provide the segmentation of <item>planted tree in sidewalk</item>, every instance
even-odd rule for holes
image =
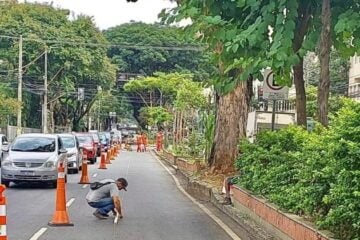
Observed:
[[[195,128],[194,123],[197,116],[197,110],[203,107],[205,103],[205,96],[203,93],[203,88],[199,82],[193,82],[191,74],[171,73],[157,73],[153,75],[155,76],[145,77],[130,81],[124,85],[124,89],[129,92],[135,93],[141,97],[145,106],[140,110],[140,120],[144,121],[145,119],[144,125],[150,125],[156,122],[159,124],[169,123],[169,114],[171,114],[173,121],[174,145],[175,145],[181,142],[185,134],[186,127]]]

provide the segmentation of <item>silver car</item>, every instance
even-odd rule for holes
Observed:
[[[1,183],[8,187],[10,186],[10,182],[18,183],[19,182],[44,182],[51,183],[53,187],[57,187],[58,167],[62,163],[65,168],[65,175],[67,171],[67,152],[63,145],[61,138],[57,135],[45,134],[24,134],[17,137],[10,146],[8,152],[5,157],[2,164],[1,179]]]
[[[60,137],[63,143],[63,146],[67,151],[68,165],[67,163],[68,169],[68,173],[78,173],[81,167],[82,160],[82,156],[79,144],[77,137],[71,134],[59,134]]]

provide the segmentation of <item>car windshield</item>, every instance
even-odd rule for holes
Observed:
[[[91,133],[95,142],[98,142],[99,140],[98,134],[96,133]]]
[[[105,142],[107,139],[105,135],[106,134],[100,133],[99,134],[100,138],[102,142]]]
[[[13,144],[11,149],[12,151],[33,152],[54,152],[56,148],[55,140],[54,138],[38,137],[25,137],[23,138],[17,138]]]
[[[67,148],[74,148],[75,146],[75,142],[74,137],[61,137],[63,144],[64,147]]]
[[[86,143],[91,143],[92,141],[92,137],[90,136],[77,136],[78,138],[79,143],[83,143],[81,144]]]

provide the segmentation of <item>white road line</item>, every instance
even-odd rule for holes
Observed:
[[[86,184],[81,187],[84,189],[89,185],[87,184]]]
[[[32,236],[29,240],[38,240],[40,236],[46,232],[47,230],[47,228],[42,228]]]
[[[131,161],[129,157],[129,159],[127,169],[125,177],[127,177],[129,170],[130,165],[130,161]]]
[[[75,200],[75,198],[72,198],[67,202],[66,207],[70,207]]]
[[[200,208],[211,218],[234,240],[241,240],[241,238],[236,235],[224,222],[215,215],[207,208],[202,204],[200,203],[185,191],[183,187],[180,184],[178,180],[174,175],[168,168],[169,167],[165,166],[151,151],[152,156],[159,162],[172,177],[174,180],[178,189],[194,203]]]
[[[98,176],[97,175],[99,174],[95,173],[93,175],[94,178]]]

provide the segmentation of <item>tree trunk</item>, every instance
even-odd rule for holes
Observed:
[[[306,126],[307,122],[306,113],[306,95],[304,81],[303,61],[303,57],[298,54],[298,53],[302,46],[306,35],[308,31],[310,21],[311,21],[312,12],[314,9],[310,1],[300,1],[298,12],[298,19],[296,23],[296,29],[294,38],[293,43],[293,47],[294,53],[297,53],[300,58],[300,62],[297,65],[293,66],[294,77],[294,81],[296,93],[296,106],[297,120],[297,124],[302,126]]]
[[[228,172],[234,170],[234,163],[238,154],[238,146],[240,138],[246,137],[246,126],[248,114],[249,102],[247,83],[245,81],[239,83],[233,91],[225,95],[219,97],[217,103],[216,122],[214,143],[212,149],[210,165],[213,171],[217,170],[221,172]]]
[[[322,28],[320,44],[320,76],[318,88],[318,119],[323,126],[328,126],[328,105],[330,82],[330,71],[329,67],[330,61],[331,39],[331,32],[330,28],[331,20],[330,0],[323,0],[322,7]]]
[[[294,77],[294,81],[296,93],[296,106],[297,120],[297,124],[306,127],[307,123],[306,112],[306,95],[304,83],[304,82],[303,59],[302,57],[299,64],[298,64],[293,67]]]

